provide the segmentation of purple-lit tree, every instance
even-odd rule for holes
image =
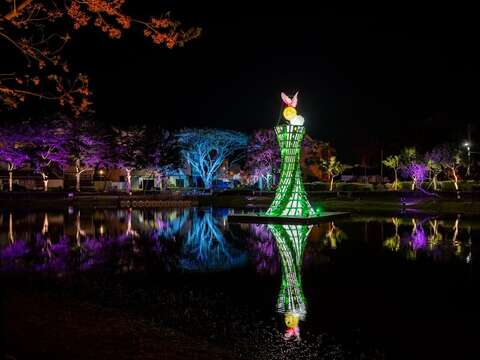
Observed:
[[[66,130],[61,122],[53,120],[48,123],[37,124],[32,131],[31,137],[32,141],[31,156],[33,165],[35,172],[39,173],[42,177],[44,185],[44,191],[48,191],[48,184],[50,172],[55,168],[62,170],[69,163],[68,140],[68,130]]]
[[[254,132],[249,141],[247,148],[247,155],[246,166],[252,176],[258,183],[260,190],[264,190],[264,181],[265,181],[267,189],[270,189],[276,172],[280,166],[280,152],[274,131],[270,129],[261,129]]]
[[[115,155],[114,163],[125,171],[127,182],[126,191],[130,193],[132,188],[131,183],[131,175],[132,171],[138,168],[145,160],[145,127],[138,127],[140,128],[124,129],[113,128],[114,136],[114,143]]]
[[[69,162],[75,168],[76,186],[76,191],[80,191],[80,183],[81,175],[88,171],[93,172],[95,168],[101,165],[108,166],[112,165],[112,155],[105,136],[99,127],[94,127],[93,124],[86,120],[81,120],[63,117],[61,121],[65,134],[66,147],[68,152]]]
[[[28,152],[29,139],[27,134],[24,130],[26,126],[25,124],[19,124],[15,126],[12,125],[3,127],[0,131],[0,161],[6,162],[9,175],[9,191],[13,191],[13,171],[18,168],[26,164],[30,159]]]
[[[203,182],[205,189],[211,189],[212,183],[218,176],[218,171],[220,167],[226,159],[230,159],[230,165],[240,159],[247,144],[247,136],[239,132],[229,130],[209,129],[186,129],[181,131],[177,135],[177,140],[181,148],[181,155],[185,162],[190,165],[195,174],[199,175]]]
[[[421,186],[427,177],[428,171],[427,166],[423,163],[413,161],[403,167],[403,171],[405,176],[412,179],[412,183],[411,190],[417,189],[421,190]]]

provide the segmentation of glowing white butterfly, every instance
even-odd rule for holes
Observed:
[[[281,97],[284,103],[288,106],[294,107],[294,109],[297,105],[298,100],[297,98],[298,92],[296,92],[294,96],[292,98],[288,97],[285,93],[281,92]]]

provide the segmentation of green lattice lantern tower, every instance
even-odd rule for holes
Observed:
[[[267,215],[278,216],[282,216],[305,217],[314,216],[315,212],[308,200],[304,187],[300,164],[301,146],[305,133],[305,127],[302,125],[283,124],[276,127],[275,130],[281,154],[281,161],[280,178],[273,202],[267,211]]]

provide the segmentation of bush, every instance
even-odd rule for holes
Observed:
[[[335,184],[335,190],[338,191],[373,191],[374,189],[373,184],[359,183],[339,183]]]
[[[449,180],[445,181],[440,181],[438,182],[439,190],[442,191],[455,191],[455,186],[453,181]]]
[[[479,190],[480,187],[479,184],[471,180],[467,180],[469,181],[461,181],[458,183],[460,192],[461,191],[472,191]],[[446,181],[440,181],[439,184],[439,189],[442,191],[456,191],[454,183],[451,179]]]
[[[316,182],[306,183],[304,184],[306,191],[328,191],[329,189],[329,183],[327,182],[322,182],[318,181],[320,182]]]
[[[412,182],[410,181],[400,181],[398,184],[398,190],[411,190],[412,184]]]

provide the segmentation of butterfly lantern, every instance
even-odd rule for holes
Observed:
[[[303,126],[304,122],[304,118],[300,115],[297,114],[296,108],[298,101],[298,92],[291,98],[282,92],[281,97],[283,102],[286,106],[283,111],[283,117],[292,125]]]

